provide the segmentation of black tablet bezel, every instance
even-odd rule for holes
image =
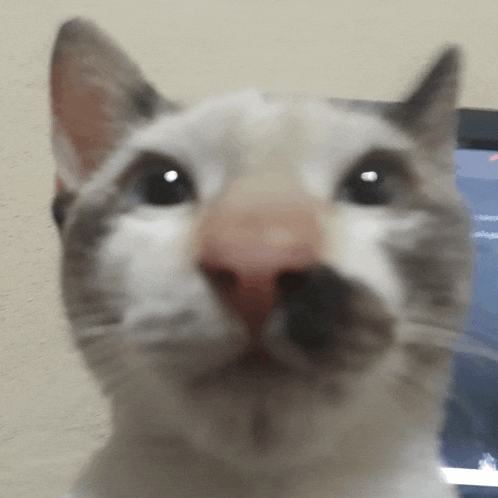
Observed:
[[[458,113],[458,149],[498,150],[498,111],[483,109],[461,108]]]

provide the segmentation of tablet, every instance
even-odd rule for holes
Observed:
[[[454,384],[452,395],[446,406],[446,420],[442,434],[443,470],[447,480],[458,485],[462,498],[498,497],[498,172],[498,111],[463,109],[459,111],[458,149],[455,153],[456,181],[472,220],[472,235],[475,247],[475,262],[471,300],[465,324],[465,331],[455,345]]]

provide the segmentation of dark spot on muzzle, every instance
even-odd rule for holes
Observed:
[[[352,312],[350,308],[351,296],[351,289],[348,283],[328,266],[318,265],[309,268],[304,272],[283,274],[279,280],[279,286],[282,293],[282,305],[285,312],[285,329],[290,339],[308,354],[316,355],[328,350],[343,333],[350,327]]]

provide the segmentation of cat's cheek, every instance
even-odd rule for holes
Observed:
[[[390,256],[385,246],[389,233],[386,222],[381,219],[385,215],[378,210],[374,213],[365,213],[366,209],[352,208],[344,211],[344,244],[339,269],[345,276],[361,282],[382,299],[388,311],[394,316],[398,316],[405,300],[405,289],[402,281],[393,268]]]
[[[99,251],[99,264],[101,268],[101,285],[108,295],[119,295],[122,319],[120,331],[122,341],[138,355],[138,361],[153,368],[169,370],[175,365],[193,377],[198,370],[203,371],[210,366],[223,363],[243,347],[245,337],[239,323],[234,323],[205,281],[198,270],[194,235],[196,223],[188,208],[158,209],[145,208],[141,211],[125,215],[114,221],[114,230]]]
[[[190,218],[184,209],[141,208],[130,214],[123,215],[114,221],[113,232],[101,247],[99,256],[104,281],[118,281],[123,291],[135,302],[147,297],[163,297],[166,291],[172,287],[172,283],[178,283],[178,277],[192,267],[192,251],[189,237],[191,224]]]

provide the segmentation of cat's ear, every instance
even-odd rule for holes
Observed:
[[[434,154],[442,157],[455,148],[456,142],[457,115],[456,104],[458,85],[460,55],[457,47],[449,47],[443,53],[413,93],[403,102],[387,109],[387,114],[389,118],[414,135],[427,148]]]
[[[54,153],[58,162],[57,183],[56,190],[76,190],[103,161],[128,131],[131,125],[142,120],[149,120],[159,113],[171,111],[175,106],[161,98],[151,85],[145,81],[136,65],[106,36],[88,20],[74,19],[61,25],[53,51],[50,83]]]

